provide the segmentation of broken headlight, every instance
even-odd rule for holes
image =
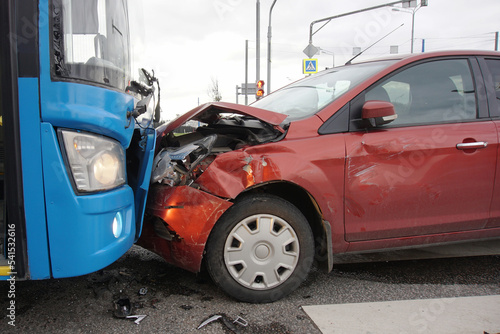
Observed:
[[[210,154],[216,140],[217,136],[214,134],[178,148],[165,148],[156,156],[153,165],[153,171],[151,179],[151,183],[160,182],[172,186],[176,186],[187,182],[190,174],[199,163]]]

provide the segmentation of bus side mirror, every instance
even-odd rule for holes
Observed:
[[[362,109],[362,119],[368,121],[372,127],[376,127],[387,124],[397,119],[397,115],[394,106],[391,102],[375,100],[365,102]]]

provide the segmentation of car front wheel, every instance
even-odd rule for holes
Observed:
[[[271,302],[282,298],[298,287],[306,278],[312,265],[314,254],[314,246],[312,232],[306,219],[300,211],[292,204],[280,198],[269,195],[258,195],[253,197],[249,197],[237,202],[222,216],[213,229],[206,247],[207,268],[213,280],[220,288],[233,297],[242,301],[257,303]]]

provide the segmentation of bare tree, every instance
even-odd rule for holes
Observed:
[[[208,89],[207,92],[208,96],[210,97],[212,101],[218,102],[222,100],[222,96],[219,90],[219,83],[217,78],[211,77],[211,84]]]

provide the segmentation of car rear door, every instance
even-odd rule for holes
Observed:
[[[480,58],[481,69],[484,74],[485,83],[487,92],[488,102],[490,114],[496,127],[496,132],[500,135],[500,58],[489,57],[491,58]],[[489,228],[500,227],[500,164],[497,164],[495,181],[494,186],[494,190],[491,207],[491,217],[486,227]],[[500,151],[497,151],[497,156],[500,156]]]
[[[477,85],[471,68],[478,68],[477,61],[464,59],[443,59],[422,62],[405,68],[380,81],[351,104],[351,131],[346,137],[347,160],[345,178],[345,232],[347,241],[373,240],[482,229],[488,221],[495,176],[497,149],[497,130],[495,125],[487,116],[478,96]],[[376,129],[362,130],[360,123],[362,104],[369,100],[383,100],[393,102],[399,118],[387,126]]]

